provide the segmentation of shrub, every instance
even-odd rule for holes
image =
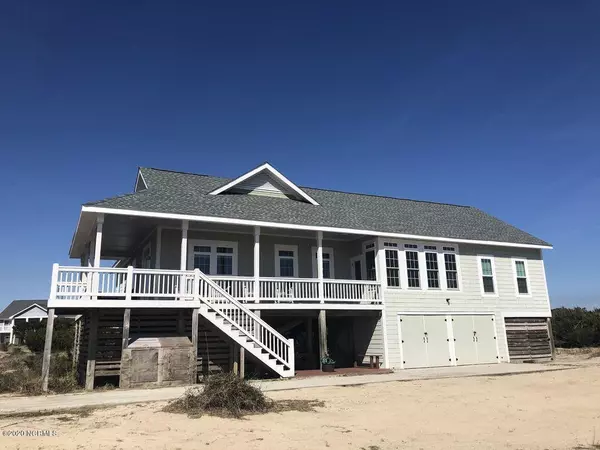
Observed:
[[[42,393],[41,377],[42,363],[42,355],[17,351],[12,351],[9,356],[3,359],[2,369],[0,369],[0,393],[15,393],[27,395],[37,395]],[[75,372],[73,371],[71,357],[66,353],[57,353],[52,355],[50,366],[49,387],[49,391],[57,393],[63,393],[70,392],[78,388]]]
[[[14,334],[33,352],[39,352],[43,351],[45,342],[46,326],[46,321],[32,321],[28,322],[20,321],[16,321],[14,328]],[[54,323],[52,346],[53,351],[71,351],[74,339],[74,321],[71,319],[57,318]]]
[[[556,347],[571,348],[577,348],[595,346],[600,346],[600,309],[588,310],[585,308],[575,307],[577,308],[557,308],[552,311],[552,325],[555,343]]]

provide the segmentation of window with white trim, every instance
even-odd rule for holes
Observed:
[[[440,287],[439,275],[438,256],[438,252],[425,252],[426,270],[427,276],[427,280],[428,288],[433,289],[439,289]],[[425,246],[426,249],[434,250],[437,248],[434,246]]]
[[[516,281],[517,285],[517,291],[519,295],[529,295],[529,290],[527,274],[527,268],[525,260],[514,260]]]
[[[216,250],[217,259],[216,260],[217,275],[233,275],[233,247],[217,247]]]
[[[206,274],[211,274],[211,256],[212,250],[211,246],[193,246],[193,269],[198,269],[202,272]]]
[[[405,250],[405,256],[406,262],[407,272],[408,288],[420,288],[419,260],[417,251],[409,250]],[[417,246],[412,244],[405,244],[405,248],[417,248]]]
[[[444,260],[446,279],[446,289],[459,289],[458,278],[458,268],[456,258],[456,254],[452,253],[444,253]],[[451,248],[452,247],[444,247],[444,250]]]
[[[297,246],[283,245],[275,245],[276,275],[278,277],[298,277],[297,260],[298,250]]]
[[[188,256],[188,267],[194,269],[198,269],[206,275],[237,275],[237,254],[238,246],[237,242],[217,241],[189,240],[190,248]]]
[[[484,294],[496,294],[496,288],[494,266],[492,257],[480,257],[480,265],[481,275],[482,289]]]
[[[385,252],[386,267],[387,285],[389,287],[400,287],[400,276],[399,259],[397,247],[398,246],[396,243],[384,242]]]

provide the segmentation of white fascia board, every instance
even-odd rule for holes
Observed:
[[[268,163],[266,163],[237,178],[223,186],[209,193],[209,195],[218,195],[230,189],[236,185],[259,173],[264,170],[268,171],[283,184],[287,186],[308,202],[314,205],[320,205],[315,200],[303,191],[296,185],[287,178]]]
[[[41,309],[47,312],[47,308],[44,307],[36,303],[33,304],[16,313],[9,317],[11,319],[18,318],[17,316],[23,313],[36,306]]]
[[[463,243],[481,245],[522,248],[552,249],[552,246],[503,242],[436,237],[397,233],[381,232],[369,230],[291,224],[241,219],[217,217],[167,213],[106,208],[91,206],[82,206],[82,212],[112,214],[180,220],[253,226],[269,227],[274,228],[337,233],[385,237],[389,238],[423,240],[450,243]]]

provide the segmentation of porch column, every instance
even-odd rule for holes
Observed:
[[[94,259],[93,263],[96,268],[100,267],[101,257],[102,236],[103,232],[104,214],[100,214],[97,218],[97,223],[95,240],[94,251]]]
[[[318,288],[318,292],[319,298],[321,303],[324,303],[324,290],[323,267],[323,231],[317,231],[317,268]]]
[[[319,351],[320,349],[319,358],[319,367],[322,368],[322,364],[321,362],[322,358],[326,355],[328,351],[327,338],[326,311],[327,310],[320,310],[318,318],[319,338]]]
[[[190,372],[190,380],[191,384],[196,384],[198,375],[197,370],[198,346],[199,317],[200,311],[199,307],[192,309],[192,342],[193,362],[193,366]]]
[[[182,220],[182,231],[181,246],[180,269],[182,271],[187,269],[187,249],[188,245],[187,244],[188,234],[189,220]]]
[[[255,225],[254,230],[254,293],[253,291],[254,300],[257,304],[259,302],[260,292],[260,227]]]
[[[49,308],[47,322],[43,356],[42,367],[42,391],[47,393],[48,389],[49,378],[51,355],[51,351],[53,331],[54,313],[55,312],[54,308]]]
[[[12,319],[10,325],[10,329],[9,344],[13,344],[14,338],[13,330],[15,322],[14,319]]]
[[[387,288],[387,268],[385,251],[384,238],[376,238],[376,245],[377,250],[376,257],[376,265],[377,279],[380,284],[380,291],[383,307],[380,320],[381,321],[383,338],[383,368],[389,368],[389,350],[387,324],[387,316],[385,304],[385,297],[384,293]]]
[[[96,354],[98,324],[98,315],[99,313],[97,309],[90,309],[90,319],[89,326],[90,326],[88,338],[88,349],[86,370],[85,389],[90,391],[94,389]]]

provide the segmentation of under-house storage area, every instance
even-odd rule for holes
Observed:
[[[482,314],[456,314],[452,315],[430,314],[424,314],[418,315],[407,314],[398,316],[403,367],[410,368],[478,364],[488,364],[498,362],[498,350],[494,315]]]

